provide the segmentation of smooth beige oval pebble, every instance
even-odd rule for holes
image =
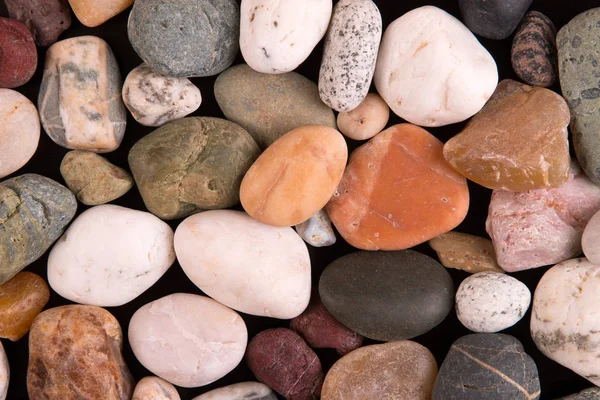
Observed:
[[[339,113],[337,119],[338,130],[346,136],[355,140],[367,140],[373,137],[382,131],[385,127],[389,119],[389,108],[386,102],[377,94],[373,93],[369,93],[360,105],[352,111]]]
[[[181,399],[175,387],[168,382],[160,378],[151,376],[142,379],[137,384],[134,391],[132,400],[181,400]]]

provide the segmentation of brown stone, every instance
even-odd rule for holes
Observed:
[[[117,15],[133,4],[134,0],[68,0],[74,13],[80,22],[87,27],[95,27],[100,25]]]
[[[448,268],[453,268],[465,271],[470,273],[487,272],[493,272],[504,273],[496,261],[496,257],[492,242],[491,240],[471,235],[452,231],[441,235],[429,241],[429,245],[435,250],[442,265]]]

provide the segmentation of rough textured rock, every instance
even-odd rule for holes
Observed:
[[[5,400],[7,395],[10,378],[10,370],[7,357],[1,342],[0,345],[0,400]]]
[[[24,268],[41,257],[52,244],[61,236],[64,229],[75,215],[77,204],[75,197],[68,189],[52,180],[36,174],[26,174],[1,182],[0,186],[0,284],[6,282]]]
[[[115,400],[130,400],[135,384],[121,353],[123,341],[121,328],[117,320],[107,311],[98,307],[77,305],[69,305],[50,309],[40,314],[34,321],[29,338],[29,363],[27,375],[27,388],[30,399],[70,399],[81,398]]]
[[[19,21],[6,18],[0,18],[0,49],[2,56],[0,59],[0,88],[15,88],[23,85],[31,79],[37,67],[38,60],[36,47],[31,33],[28,29],[26,25]]]
[[[267,386],[261,383],[255,382],[242,382],[212,390],[192,399],[195,400],[277,400],[276,394]]]
[[[333,111],[320,101],[317,85],[308,79],[294,72],[278,75],[261,74],[255,71],[247,65],[241,64],[230,68],[219,76],[215,82],[214,93],[217,101],[226,118],[239,124],[250,133],[262,149],[267,147],[280,137],[295,128],[306,125],[322,125],[336,128],[336,121]]]
[[[134,0],[69,0],[69,3],[76,17],[82,24],[88,27],[95,27],[100,25],[122,12],[133,4]]]
[[[377,93],[369,93],[358,107],[348,112],[340,112],[337,117],[337,125],[341,133],[350,138],[356,140],[367,140],[373,137],[384,129],[389,119],[389,108],[383,99]]]
[[[445,267],[459,269],[470,273],[487,272],[504,272],[496,262],[496,257],[492,242],[488,239],[483,238],[467,234],[452,231],[430,240],[429,244],[436,252],[440,261]]]
[[[533,0],[458,0],[459,6],[464,21],[471,31],[486,38],[499,40],[508,38],[517,27],[531,4]]]
[[[454,342],[441,367],[435,383],[432,400],[501,400],[505,399],[528,400],[534,400],[539,399],[541,391],[537,367],[533,359],[526,353],[520,341],[512,336],[503,334],[472,334],[463,337]]]
[[[128,157],[129,165],[146,206],[151,212],[163,219],[181,218],[205,209],[214,209],[231,207],[239,202],[239,188],[244,175],[259,155],[260,150],[250,135],[242,128],[236,124],[219,118],[200,117],[187,118],[172,122],[143,137],[131,149]]]
[[[336,243],[336,236],[331,224],[331,220],[325,210],[321,210],[309,219],[295,226],[296,231],[303,239],[307,243],[314,247],[325,247],[330,246]]]
[[[600,212],[596,212],[596,214],[590,219],[585,228],[583,232],[582,239],[582,249],[585,256],[592,264],[596,265],[600,265]]]
[[[466,180],[449,166],[442,154],[443,143],[420,127],[408,124],[399,124],[387,129],[353,152],[343,177],[337,190],[327,206],[327,212],[338,231],[352,246],[366,250],[400,250],[412,247],[453,229],[460,224],[466,215],[469,205],[469,194]]]
[[[600,399],[600,388],[596,387],[594,387],[582,391],[582,392],[568,396],[557,399],[558,400],[596,400]]]
[[[10,18],[16,19],[24,23],[32,33],[34,41],[38,46],[45,47],[49,46],[57,41],[60,34],[70,27],[72,21],[71,10],[67,0],[5,0],[5,2]]]
[[[176,388],[168,382],[160,378],[152,376],[153,377],[146,377],[139,381],[135,387],[132,400],[181,400]]]

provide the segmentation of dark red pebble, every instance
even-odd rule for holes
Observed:
[[[4,18],[0,18],[0,88],[15,88],[21,86],[29,81],[35,72],[37,65],[37,50],[30,32],[24,24],[16,20]]]
[[[57,41],[60,34],[70,27],[72,20],[72,15],[70,7],[67,0],[4,0],[8,10],[9,16],[24,23],[30,30],[36,44],[43,47],[49,46]]]

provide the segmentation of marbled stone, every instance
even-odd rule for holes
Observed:
[[[30,399],[83,399],[130,400],[135,383],[121,354],[123,343],[121,327],[115,317],[105,310],[94,306],[68,305],[47,310],[40,314],[34,321],[29,337],[29,362],[27,374],[27,388]]]
[[[596,212],[592,218],[588,222],[583,232],[582,239],[582,249],[585,256],[592,264],[596,265],[600,265],[600,212]]]
[[[327,206],[327,211],[334,225],[347,242],[362,250],[400,250],[412,247],[453,229],[461,223],[467,214],[469,203],[469,194],[466,180],[449,166],[442,154],[443,143],[420,127],[408,124],[399,124],[387,129],[353,152],[341,182]]]
[[[212,390],[192,399],[195,400],[277,400],[277,397],[273,391],[267,386],[258,382],[242,382]]]
[[[435,383],[432,400],[501,400],[505,399],[528,400],[534,400],[539,399],[541,391],[537,367],[533,359],[526,353],[520,341],[512,336],[504,334],[471,334],[460,338],[454,342],[441,367]]]
[[[172,219],[181,218],[206,209],[228,208],[239,203],[239,189],[244,176],[260,153],[258,146],[249,134],[237,124],[218,118],[204,117],[195,117],[174,121],[156,130],[138,141],[129,152],[128,161],[136,183],[148,210],[163,219]]]
[[[133,4],[134,0],[69,0],[69,3],[77,19],[84,25],[88,27],[95,27],[100,25],[122,12]]]
[[[149,303],[137,310],[131,319],[129,327],[129,340],[133,353],[141,364],[153,373],[173,384],[186,388],[207,385],[223,377],[237,366],[243,358],[247,342],[247,331],[244,321],[237,313],[209,298],[193,294],[175,293]]]
[[[56,42],[61,34],[70,27],[72,21],[71,10],[67,0],[5,0],[5,2],[10,18],[16,19],[22,22],[28,27],[32,34],[36,44],[42,47],[46,47],[51,45]]]
[[[470,273],[487,272],[504,272],[497,263],[494,249],[491,240],[454,231],[452,231],[430,240],[429,244],[436,252],[440,261],[445,267],[459,269]]]
[[[132,46],[139,56],[154,70],[163,75],[177,77],[201,77],[215,75],[224,70],[232,64],[239,48],[238,42],[240,17],[238,3],[234,0],[136,0],[128,21],[128,35]]]
[[[37,50],[31,33],[25,24],[17,20],[5,18],[0,18],[0,51],[2,55],[0,59],[0,88],[15,88],[23,85],[31,79],[36,70],[38,61]]]
[[[600,399],[600,388],[596,387],[594,387],[582,391],[576,394],[575,394],[557,399],[558,400],[596,400]]]
[[[41,257],[52,244],[61,236],[64,229],[75,215],[77,204],[75,197],[67,188],[46,177],[34,174],[25,174],[0,183],[0,284],[6,282],[24,268]]]
[[[132,400],[181,400],[181,399],[175,387],[167,381],[157,377],[152,376],[150,377],[146,377],[139,381],[135,387]]]
[[[531,4],[533,0],[459,0],[458,2],[463,19],[468,28],[475,33],[486,38],[500,40],[508,38],[517,27]]]
[[[121,77],[115,57],[111,49],[103,39],[92,36],[81,36],[60,41],[51,46],[46,53],[46,62],[38,99],[38,106],[43,127],[53,141],[66,148],[86,150],[102,153],[116,150],[122,141],[126,126],[126,110],[121,98]]]
[[[320,97],[325,104],[337,111],[344,112],[350,111],[358,107],[365,98],[369,90],[373,76],[382,33],[382,20],[378,7],[370,0],[341,0],[336,4],[326,36],[319,76],[319,89]]]
[[[358,252],[344,256],[331,263],[322,273],[319,284],[319,293],[326,308],[337,320],[360,335],[376,340],[387,341],[409,339],[428,332],[443,321],[453,307],[454,295],[454,284],[448,272],[438,263],[428,256],[409,250],[394,252]]]
[[[350,138],[356,140],[366,140],[370,139],[382,131],[385,127],[389,119],[389,107],[381,97],[375,93],[369,93],[358,107],[348,112],[340,112],[337,117],[337,125],[341,133]]]
[[[148,65],[144,63],[132,70],[125,80],[123,88],[123,99],[126,106],[138,123],[147,126],[157,127],[174,120],[182,118],[196,111],[200,106],[202,100],[200,91],[188,78],[178,78],[162,75],[153,71]]]
[[[10,369],[7,357],[3,346],[0,341],[0,400],[5,400],[7,396],[8,388],[10,381]]]
[[[255,71],[247,65],[243,64],[232,67],[217,77],[214,87],[214,93],[217,101],[226,118],[239,124],[250,133],[262,149],[266,148],[279,138],[293,129],[305,125],[322,125],[336,128],[336,121],[333,111],[320,101],[317,85],[308,79],[294,72],[278,75],[261,74]]]
[[[336,236],[331,224],[331,221],[326,211],[323,209],[307,220],[295,226],[296,231],[303,239],[307,243],[314,247],[325,247],[330,246],[336,243]]]
[[[415,342],[405,340],[382,344],[367,346],[354,351],[337,361],[326,375],[323,386],[321,400],[354,400],[377,399],[399,399],[426,400],[430,399],[438,369],[435,359],[429,350],[423,346]]]

